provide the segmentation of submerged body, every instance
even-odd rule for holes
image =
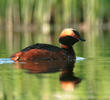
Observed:
[[[80,39],[81,41],[81,38],[79,34],[75,31],[72,29],[65,29],[60,35],[59,41],[61,44],[61,48],[59,48],[59,47],[48,44],[35,44],[27,47],[23,49],[15,54],[14,53],[11,57],[12,60],[17,61],[29,61],[27,60],[31,61],[46,60],[71,60],[76,58],[75,53],[72,47],[72,45],[79,41]]]

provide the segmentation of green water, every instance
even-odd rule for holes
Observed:
[[[76,53],[77,56],[81,56],[85,58],[87,58],[86,59],[75,64],[75,67],[73,71],[75,75],[76,76],[83,80],[78,84],[76,84],[74,88],[69,90],[64,90],[61,83],[59,79],[60,75],[60,72],[50,73],[44,73],[40,74],[34,73],[35,74],[29,73],[25,70],[17,68],[17,64],[0,64],[0,100],[110,100],[110,71],[110,45],[109,47],[110,42],[109,40],[110,34],[107,32],[102,32],[101,34],[97,34],[93,36],[89,36],[85,33],[83,34],[86,40],[85,44],[81,42],[78,43],[74,46]],[[9,42],[6,35],[4,34],[0,35],[1,36],[0,47],[0,58],[7,58],[13,53],[30,44],[37,43],[35,42],[49,43],[55,45],[59,45],[57,41],[58,36],[57,35],[54,42],[50,42],[51,38],[48,34],[33,34],[27,34],[25,38],[22,33],[15,33],[14,38],[14,40]],[[17,34],[17,39],[16,37]]]

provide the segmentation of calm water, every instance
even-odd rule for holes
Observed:
[[[3,61],[0,65],[0,100],[110,100],[110,47],[110,43],[109,38],[110,40],[110,35],[106,33],[107,34],[103,33],[102,34],[94,36],[95,37],[89,37],[85,35],[85,37],[87,41],[84,43],[80,43],[80,42],[75,45],[75,49],[77,56],[80,56],[86,58],[85,60],[80,60],[76,63],[75,64],[73,69],[73,73],[68,75],[65,75],[64,79],[64,81],[62,76],[61,75],[62,71],[61,68],[64,68],[65,64],[61,62],[43,62],[35,64],[29,63],[25,66],[25,64],[16,64],[11,61],[8,59],[3,59],[1,58],[9,58],[10,55],[15,52],[28,45],[33,43],[40,42],[50,43],[48,38],[52,39],[46,35],[42,36],[43,40],[41,38],[40,40],[41,35],[34,36],[30,35],[25,38],[21,33],[20,35],[16,34],[18,38],[14,37],[15,40],[9,42],[9,41],[5,35],[1,35],[1,39],[0,44],[1,44],[0,51],[0,57]],[[57,41],[56,40],[51,44],[58,45]],[[40,65],[44,69],[39,69],[41,68]],[[38,68],[36,71],[36,66]],[[70,66],[71,65],[66,65],[66,66]],[[33,69],[33,65],[34,67],[35,69]],[[36,38],[38,39],[33,39]]]

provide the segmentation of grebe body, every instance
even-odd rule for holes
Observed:
[[[48,44],[35,44],[27,47],[23,49],[15,54],[14,53],[11,57],[11,60],[18,61],[29,61],[27,60],[31,61],[44,60],[60,60],[75,59],[76,57],[75,53],[72,47],[72,45],[73,45],[80,40],[82,41],[86,41],[80,37],[79,33],[71,28],[68,29],[64,29],[61,33],[59,37],[59,43],[61,44],[61,48],[59,47]]]
[[[19,52],[18,52],[10,57],[12,58],[10,59],[17,61],[25,61],[29,60],[33,61],[42,60],[58,60],[59,58],[59,61],[62,57],[62,59],[66,59],[66,51],[61,48],[59,48],[59,47],[47,44],[36,44],[32,45],[23,49]]]

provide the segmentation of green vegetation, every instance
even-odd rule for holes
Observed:
[[[34,24],[37,25],[37,29],[39,27],[43,28],[43,24],[50,24],[52,23],[59,27],[67,26],[68,28],[72,23],[72,25],[80,23],[87,23],[96,21],[96,20],[101,23],[108,22],[110,21],[109,16],[110,18],[109,9],[109,5],[110,1],[108,0],[96,0],[98,1],[92,0],[44,0],[46,1],[42,0],[0,0],[0,22],[2,26],[3,24],[3,23],[7,25],[8,23],[13,25],[15,29],[20,25],[22,24],[25,28],[25,25],[30,25]]]
[[[10,52],[11,55],[11,51],[23,48],[25,46],[38,42],[45,42],[49,43],[51,42],[55,43],[57,41],[53,38],[58,36],[62,29],[69,27],[72,27],[80,31],[84,31],[84,33],[88,33],[83,35],[88,38],[94,38],[94,35],[101,32],[102,29],[109,29],[107,25],[109,25],[110,21],[109,6],[110,1],[108,0],[59,0],[10,0],[0,0],[0,35],[1,39],[3,39],[5,35],[5,40],[0,40],[4,42],[7,48]],[[4,30],[6,35],[2,34],[3,32]],[[40,37],[44,36],[44,38]]]

